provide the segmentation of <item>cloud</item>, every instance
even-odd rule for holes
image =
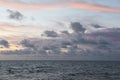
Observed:
[[[73,57],[76,59],[87,60],[91,59],[92,60],[97,60],[110,59],[110,56],[113,60],[117,58],[116,57],[115,55],[119,55],[119,50],[120,44],[119,40],[118,42],[113,42],[115,41],[112,42],[108,39],[103,39],[105,38],[97,39],[99,38],[92,39],[86,38],[86,34],[83,34],[83,37],[81,37],[78,35],[74,33],[70,33],[69,37],[73,37],[74,38],[64,39],[53,39],[55,38],[49,39],[33,39],[27,38],[29,39],[22,40],[22,45],[26,47],[24,50],[10,51],[5,51],[0,53],[5,54],[20,54],[18,55],[27,54],[39,54],[41,56],[45,56],[49,58],[51,57],[55,57],[55,59],[59,58],[59,56],[62,56],[62,59],[64,59],[68,58],[73,59]],[[114,31],[113,28],[112,31]],[[62,48],[62,52],[61,50]]]
[[[33,10],[46,9],[57,9],[63,7],[59,5],[49,5],[45,4],[47,5],[43,4],[30,4],[22,3],[14,2],[2,0],[0,2],[0,6],[5,6],[10,7],[21,10]]]
[[[103,28],[105,27],[97,24],[93,24],[91,25],[95,28]]]
[[[6,50],[8,51],[1,51],[0,53],[6,55],[11,55],[15,54],[20,55],[31,54],[35,53],[33,50],[29,49],[25,49],[21,50],[10,51]]]
[[[72,2],[74,3],[70,3],[70,6],[74,8],[83,9],[97,11],[107,12],[120,13],[120,9],[118,8],[112,8],[104,6],[98,5],[93,5],[84,3],[80,3]]]
[[[110,56],[112,59],[116,59],[117,56],[114,55],[119,55],[120,57],[119,51],[120,53],[119,47],[120,49],[120,36],[117,34],[120,34],[120,28],[107,28],[101,29],[95,32],[89,33],[85,33],[85,30],[83,26],[78,22],[74,22],[69,26],[74,27],[75,27],[74,32],[81,33],[84,33],[84,34],[82,34],[70,33],[64,37],[61,37],[62,34],[58,34],[56,35],[60,37],[59,39],[51,38],[41,38],[43,39],[39,38],[27,38],[23,40],[20,42],[25,48],[24,50],[12,51],[0,52],[4,54],[10,54],[8,53],[15,54],[39,54],[41,56],[45,56],[49,57],[53,56],[57,59],[56,55],[58,56],[67,57],[71,57],[71,59],[73,59],[72,57],[74,57],[78,59],[95,59],[93,60],[100,59],[110,59]],[[55,31],[47,31],[47,35],[50,34],[49,37],[55,37],[56,33]],[[66,35],[66,30],[65,33]],[[64,34],[64,31],[63,32]]]
[[[30,39],[29,37],[28,39],[25,39],[21,41],[20,44],[27,48],[26,49],[28,49],[35,53],[32,54],[36,53],[41,55],[46,55],[46,56],[49,56],[49,54],[47,53],[50,52],[50,55],[52,55],[52,54],[59,54],[60,53],[60,50],[59,49],[60,49],[60,41],[58,40],[51,39],[49,40],[49,39],[40,39],[38,38],[38,40],[36,39],[34,40],[34,39]],[[49,45],[48,45],[49,44]],[[47,51],[48,51],[48,52]]]
[[[20,42],[20,45],[21,43],[24,47],[33,48],[35,47],[33,43],[31,42],[30,41],[30,40],[25,39]]]
[[[9,14],[9,16],[7,16],[11,19],[16,20],[22,20],[24,16],[23,17],[23,13],[22,15],[21,13],[17,11],[13,11],[8,9],[7,11]]]
[[[72,30],[76,33],[84,33],[86,29],[82,26],[84,25],[82,25],[78,22],[72,22],[71,25]]]
[[[70,33],[67,31],[65,30],[60,32],[63,34],[69,35]]]
[[[58,37],[58,34],[54,31],[44,31],[43,35],[47,36],[48,37]]]
[[[4,23],[2,24],[2,23],[0,24],[0,32],[3,32],[4,31],[4,34],[0,34],[1,37],[9,37],[10,36],[12,37],[13,34],[13,40],[14,40],[14,38],[16,38],[16,37],[14,37],[14,36],[33,37],[37,36],[40,37],[40,34],[42,34],[42,31],[45,31],[46,30],[46,27],[39,27],[39,26],[34,26],[34,25],[17,25],[17,24],[9,24],[9,23]],[[35,34],[35,33],[37,33]],[[30,35],[31,34],[31,35]],[[16,39],[15,39],[16,40]]]
[[[96,11],[110,12],[115,13],[120,13],[120,9],[118,8],[112,8],[104,6],[99,5],[95,5],[84,3],[75,2],[71,2],[71,1],[67,3],[60,5],[62,4],[56,4],[58,5],[54,4],[33,4],[19,3],[13,2],[2,0],[0,2],[0,6],[4,6],[11,7],[21,10],[35,10],[46,9],[51,10],[56,9],[57,11],[57,9],[72,8],[82,9]]]
[[[9,42],[6,40],[0,40],[0,45],[2,45],[7,48],[9,48]]]
[[[106,28],[108,29],[104,29],[94,32],[90,33],[89,36],[93,36],[95,40],[95,38],[97,38],[102,39],[100,38],[104,39],[108,39],[110,41],[120,41],[120,35],[117,34],[120,34],[120,28]]]

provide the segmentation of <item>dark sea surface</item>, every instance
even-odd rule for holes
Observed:
[[[0,80],[120,80],[120,62],[116,61],[0,61]]]

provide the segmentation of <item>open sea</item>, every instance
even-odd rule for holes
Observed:
[[[120,62],[118,61],[57,61],[53,60],[55,61],[0,61],[0,80],[120,80]]]

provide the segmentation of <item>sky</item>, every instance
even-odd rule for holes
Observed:
[[[119,37],[120,29],[120,1],[118,0],[0,0],[0,34],[0,59],[3,60],[12,60],[17,59],[34,60],[44,60],[48,59],[52,60],[56,59],[61,60],[69,60],[67,59],[74,60],[119,60],[120,54],[120,35]]]

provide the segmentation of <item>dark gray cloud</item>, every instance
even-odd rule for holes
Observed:
[[[8,18],[15,20],[22,20],[24,18],[23,14],[18,11],[14,11],[9,9],[7,11],[9,14]]]
[[[105,27],[97,24],[93,24],[91,25],[95,28],[103,28]]]
[[[21,53],[28,54],[30,53],[35,54],[33,53],[40,54],[42,56],[48,56],[48,57],[52,55],[62,56],[63,58],[66,57],[71,57],[69,58],[73,59],[72,57],[79,59],[83,59],[90,60],[88,59],[101,60],[110,59],[114,60],[119,58],[117,57],[120,56],[119,51],[120,53],[120,38],[119,33],[120,35],[120,29],[118,28],[112,28],[102,29],[95,32],[89,33],[85,33],[84,32],[85,30],[85,28],[82,32],[81,29],[79,27],[80,31],[79,29],[77,33],[77,35],[75,31],[75,33],[70,33],[64,37],[63,36],[61,37],[62,34],[58,34],[54,31],[45,31],[46,36],[49,37],[55,37],[59,36],[61,38],[59,39],[52,38],[48,39],[25,39],[21,41],[21,43],[25,48],[26,46],[25,50],[14,51],[10,52],[12,51],[7,52],[6,50],[5,54],[9,53],[18,54],[23,54]],[[67,34],[67,31],[63,31],[63,33]],[[79,33],[84,33],[82,34],[78,34]],[[79,24],[78,22],[77,24]],[[76,31],[76,29],[74,30]],[[117,56],[115,55],[119,55]],[[57,57],[56,58],[57,60]]]
[[[78,22],[72,22],[71,25],[72,30],[76,33],[84,33],[86,29],[82,26],[84,25],[82,25]]]
[[[58,37],[58,34],[54,31],[44,31],[43,35],[49,37]]]
[[[75,37],[75,33],[70,33],[72,34],[68,35],[74,38],[67,39],[66,40],[64,39],[40,39],[38,40],[34,39],[36,40],[26,39],[21,41],[21,44],[26,47],[28,47],[24,50],[12,51],[0,52],[4,54],[10,54],[8,53],[15,54],[40,54],[42,56],[46,56],[50,57],[52,55],[62,56],[63,58],[61,59],[64,59],[64,57],[68,58],[73,59],[74,56],[75,59],[90,60],[88,59],[93,60],[91,59],[96,60],[104,60],[113,59],[113,60],[119,57],[115,56],[116,55],[120,55],[119,53],[120,51],[120,42],[112,42],[108,40],[110,39],[106,39],[102,38],[101,39],[95,38],[92,39],[86,38],[86,36],[84,33],[83,37],[81,37],[77,35]],[[62,52],[61,49],[62,48],[68,50],[68,54],[67,52]],[[74,37],[73,36],[71,35],[74,35]],[[57,56],[56,59],[58,58]]]
[[[33,43],[30,42],[30,40],[25,39],[21,41],[20,44],[22,44],[24,47],[33,48],[35,47]]]
[[[120,34],[119,36],[120,32],[120,28],[106,28],[108,29],[103,29],[99,31],[91,33],[90,32],[90,36],[94,36],[95,38],[99,38],[100,40],[100,38],[104,39],[108,39],[110,41],[120,41]]]
[[[65,30],[66,31],[61,31],[62,35],[63,34],[69,35],[70,33],[69,32]]]
[[[0,40],[0,45],[2,45],[7,48],[9,48],[9,42],[6,40]]]
[[[25,39],[21,41],[20,44],[21,44],[25,47],[31,50],[35,53],[43,55],[47,55],[47,51],[50,51],[51,54],[59,54],[60,52],[60,41],[59,40],[49,39],[51,40],[45,39],[33,40],[29,39]]]
[[[22,49],[24,50],[20,50],[10,51],[0,51],[1,54],[9,55],[14,54],[20,55],[25,54],[31,54],[35,53],[33,50],[29,49]]]

